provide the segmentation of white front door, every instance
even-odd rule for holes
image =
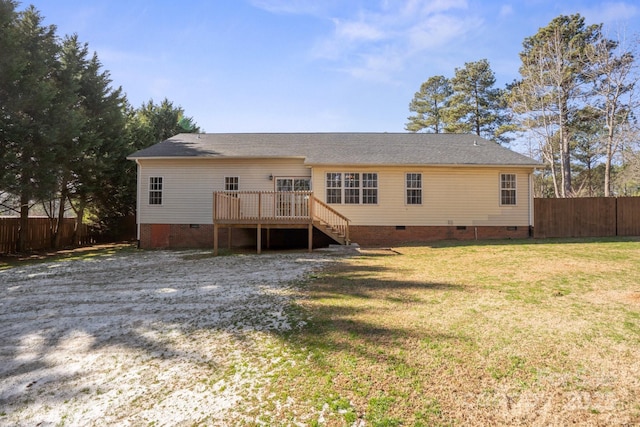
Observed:
[[[308,209],[306,195],[296,194],[293,192],[304,191],[310,191],[311,185],[311,178],[284,178],[276,178],[276,192],[281,193],[276,195],[276,215],[279,216],[289,217],[304,216],[308,215]]]

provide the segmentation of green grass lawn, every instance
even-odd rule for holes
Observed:
[[[626,425],[640,424],[640,240],[539,240],[455,243],[448,242],[426,246],[393,248],[396,252],[374,251],[344,260],[305,283],[293,315],[307,317],[307,326],[282,338],[282,349],[286,349],[288,364],[276,369],[269,387],[274,402],[306,402],[322,412],[317,425],[350,425],[362,418],[368,426],[422,425]],[[269,405],[264,402],[256,406],[266,422],[286,423],[304,409],[296,405]]]
[[[409,246],[383,250],[365,250],[352,257],[337,256],[334,263],[299,284],[288,312],[293,329],[287,332],[259,331],[229,336],[235,343],[234,364],[212,364],[210,378],[191,378],[206,385],[233,382],[239,375],[254,378],[230,413],[229,425],[281,425],[368,426],[504,425],[640,425],[640,239],[628,239],[499,241],[491,242],[443,242],[427,246]],[[55,253],[53,260],[82,259],[136,250],[128,245]],[[0,260],[0,269],[41,260]],[[185,255],[186,259],[207,259],[211,252]],[[227,360],[215,352],[221,349],[211,348],[212,360]],[[184,338],[197,342],[199,330]]]
[[[0,271],[5,270],[22,265],[34,264],[40,262],[63,261],[67,261],[79,259],[90,259],[95,257],[108,256],[118,253],[135,250],[135,243],[107,243],[69,249],[47,250],[24,254],[14,254],[8,255],[4,254],[0,254]]]

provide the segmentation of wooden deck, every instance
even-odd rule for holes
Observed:
[[[257,252],[261,253],[261,230],[274,228],[287,229],[308,228],[308,249],[312,251],[313,241],[313,231],[314,227],[326,234],[340,244],[349,244],[349,219],[344,216],[323,202],[315,198],[312,191],[273,192],[213,192],[214,254],[218,254],[219,227],[234,228],[257,228]]]

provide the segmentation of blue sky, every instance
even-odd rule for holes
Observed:
[[[579,13],[585,17],[588,24],[603,23],[610,34],[624,33],[628,38],[640,32],[640,8],[635,1],[519,0],[508,1],[480,0],[195,0],[172,1],[158,0],[35,0],[22,3],[21,8],[31,3],[45,16],[45,24],[56,24],[60,36],[75,33],[95,51],[116,86],[122,86],[131,104],[136,107],[151,99],[159,103],[165,97],[180,106],[207,132],[402,132],[409,114],[408,105],[421,83],[433,75],[453,76],[456,67],[485,58],[489,60],[500,88],[518,77],[519,55],[524,38],[532,35],[558,15]]]

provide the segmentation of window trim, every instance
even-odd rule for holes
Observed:
[[[232,192],[238,192],[239,190],[239,176],[225,176],[224,179],[224,186],[225,190],[223,191]],[[228,188],[233,185],[237,188],[233,189]],[[230,180],[235,180],[235,182],[234,182]]]
[[[289,191],[312,191],[312,181],[311,177],[299,176],[274,176],[273,178],[275,191],[284,191],[282,190],[278,190],[278,181],[283,180],[291,180],[292,190]],[[300,190],[295,188],[299,187],[300,181],[304,181],[308,182],[308,189],[304,189]]]
[[[361,183],[360,172],[343,172],[343,204],[356,205],[361,203]]]
[[[164,194],[164,176],[149,176],[148,187],[148,193],[147,206],[162,206],[164,201],[163,192]],[[159,188],[155,187],[159,184]],[[154,180],[160,180],[155,182]]]
[[[327,204],[356,205],[379,205],[379,172],[367,171],[351,171],[347,172],[343,171],[339,172],[335,171],[325,171],[325,201]],[[375,189],[375,202],[369,202],[365,201],[365,191],[371,191]],[[367,182],[371,181],[375,182],[376,187],[365,186],[364,175],[375,175],[375,180],[368,179]],[[347,183],[357,181],[357,185],[347,185]],[[348,180],[349,176],[353,176],[352,180]],[[339,181],[335,178],[339,176]],[[357,203],[354,199],[357,198]],[[350,201],[347,201],[348,197]]]
[[[343,172],[325,172],[325,202],[328,204],[343,204]],[[329,185],[330,183],[336,184],[338,185]],[[336,179],[337,176],[340,179]],[[331,198],[330,195],[330,190],[331,192]]]
[[[422,206],[424,201],[424,194],[423,187],[424,189],[423,180],[423,172],[405,172],[405,177],[404,181],[405,183],[405,195],[404,200],[406,206]],[[421,178],[419,182],[420,186],[418,187],[409,187],[409,175],[417,175]],[[419,203],[410,202],[409,193],[410,189],[412,191],[419,191],[419,199],[420,197]]]
[[[510,207],[517,206],[518,199],[517,173],[502,173],[502,171],[499,175],[499,205],[501,206]],[[513,176],[513,188],[503,187],[503,185],[505,182],[502,178],[508,175]],[[513,192],[513,203],[504,203],[503,192]]]
[[[366,205],[378,205],[379,187],[379,174],[376,172],[361,172],[361,204]],[[369,202],[365,201],[365,191],[370,191],[375,189],[375,202]],[[375,186],[365,186],[365,181],[375,181]],[[364,175],[375,175],[375,180],[370,179],[366,180],[365,179]]]

